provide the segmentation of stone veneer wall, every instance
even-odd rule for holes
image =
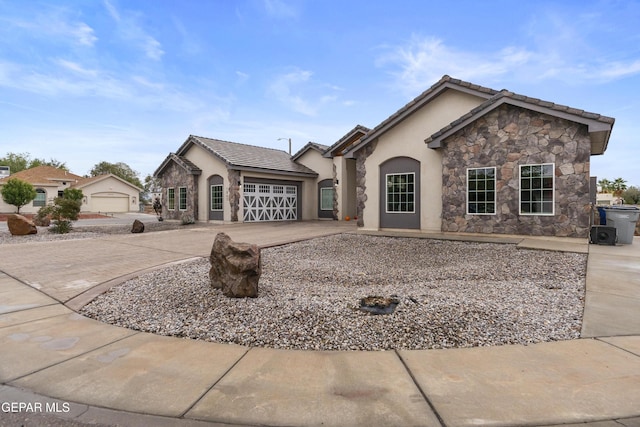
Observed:
[[[442,230],[446,232],[463,232],[580,237],[587,237],[590,225],[589,182],[590,138],[585,125],[509,105],[502,105],[443,141],[443,199]],[[555,163],[555,212],[553,216],[531,215],[519,215],[519,164]],[[467,169],[477,167],[496,167],[496,215],[467,215],[466,210]]]
[[[359,150],[355,153],[356,163],[356,196],[357,202],[356,206],[357,222],[357,227],[364,227],[364,222],[363,215],[365,207],[365,202],[367,201],[366,188],[366,172],[365,161],[374,151],[377,145],[377,139],[368,144],[363,148]]]
[[[163,206],[163,217],[167,219],[174,219],[181,220],[184,218],[191,218],[198,221],[197,204],[198,206],[198,195],[197,176],[189,173],[183,168],[171,162],[162,176],[161,181],[163,192],[161,197],[161,201]],[[187,208],[185,212],[178,209],[179,203],[179,187],[187,187]],[[168,210],[167,188],[175,188],[175,210]]]
[[[336,190],[335,192],[335,189],[337,185],[337,168],[335,162],[332,166],[332,177],[334,186],[333,197],[333,212],[332,212],[334,221],[339,219],[339,210],[338,195]],[[343,185],[345,180],[343,177]],[[343,191],[347,191],[344,188]]]
[[[241,178],[240,171],[231,169],[228,170],[229,190],[229,199],[231,214],[231,222],[238,222],[238,215],[240,203],[240,180]]]

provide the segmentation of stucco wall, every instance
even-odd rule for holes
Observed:
[[[366,172],[366,199],[362,221],[364,229],[378,229],[380,222],[379,168],[382,163],[391,158],[402,156],[412,158],[420,162],[422,183],[420,195],[421,210],[420,229],[427,231],[439,231],[441,227],[442,169],[440,152],[428,148],[424,142],[425,139],[481,103],[484,99],[453,90],[447,90],[378,138],[375,150],[366,159],[364,165]]]
[[[503,105],[444,140],[442,149],[443,157],[443,208],[442,231],[586,237],[589,229],[589,176],[590,140],[586,126],[554,117],[508,105]],[[554,215],[523,215],[519,213],[520,165],[550,163],[555,164]],[[496,215],[470,215],[466,213],[467,181],[467,169],[477,167],[496,167]]]
[[[223,215],[224,221],[231,221],[231,210],[228,202],[229,198],[229,187],[228,172],[225,164],[216,158],[209,152],[194,143],[184,155],[184,157],[199,167],[202,171],[201,175],[197,177],[198,183],[198,192],[197,196],[200,201],[198,205],[198,220],[207,222],[209,210],[209,193],[208,178],[213,175],[220,175],[223,179],[223,187],[224,191],[223,196]]]
[[[110,177],[97,181],[93,182],[81,188],[84,196],[82,210],[93,210],[92,196],[99,197],[121,197],[126,196],[128,199],[128,211],[139,211],[139,192],[135,189],[117,179],[117,178]]]
[[[332,159],[323,157],[321,153],[313,149],[308,149],[305,153],[298,158],[295,162],[305,166],[318,173],[318,181],[326,179],[331,179],[333,176]]]

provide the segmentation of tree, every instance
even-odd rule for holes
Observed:
[[[150,201],[149,196],[153,193],[157,193],[161,192],[162,188],[161,183],[159,179],[151,175],[146,175],[144,182],[144,188],[143,186],[145,196],[144,199],[146,201]],[[143,200],[143,198],[140,199]]]
[[[632,186],[626,190],[622,193],[622,197],[625,203],[625,204],[636,205],[640,204],[640,190],[638,187]]]
[[[601,192],[605,193],[609,193],[612,192],[612,183],[609,179],[604,178],[598,181],[598,185],[601,189]]]
[[[619,197],[621,196],[623,192],[627,189],[627,185],[625,180],[621,178],[616,178],[613,182],[611,186],[614,196]]]
[[[139,173],[126,164],[121,162],[115,163],[111,163],[104,161],[95,165],[89,173],[92,177],[105,174],[112,174],[142,189],[143,185],[138,177]]]
[[[39,158],[32,159],[29,153],[14,153],[10,152],[6,154],[6,156],[0,159],[0,165],[5,166],[9,166],[11,174],[15,173],[38,166],[45,165],[52,166],[64,170],[68,170],[64,162],[53,159],[47,161],[43,159],[37,159]]]
[[[5,203],[16,206],[17,208],[17,213],[20,213],[20,208],[35,199],[37,194],[33,186],[29,183],[16,178],[9,178],[5,184],[1,189],[2,197]]]
[[[0,159],[0,165],[5,166],[10,166],[10,173],[16,173],[29,168],[28,167],[30,162],[29,155],[25,153],[18,154],[9,152],[6,156]]]

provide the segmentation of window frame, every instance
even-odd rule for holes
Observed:
[[[475,168],[468,168],[466,173],[467,177],[466,184],[466,215],[497,215],[497,192],[496,188],[497,180],[497,167],[477,167]],[[487,178],[484,179],[485,188],[481,189],[476,188],[471,190],[471,182],[470,180],[471,176],[470,171],[491,170],[493,171],[493,189],[489,190],[486,188]],[[471,212],[470,207],[471,203],[479,204],[481,203],[485,204],[485,212]],[[485,194],[484,201],[471,201],[471,196],[473,190],[477,200],[477,194]],[[493,212],[487,212],[486,207],[489,203],[493,203]],[[493,194],[493,201],[488,201],[486,196],[491,191]],[[475,180],[476,185],[481,181]]]
[[[35,207],[42,207],[46,206],[47,198],[47,193],[45,189],[41,188],[36,188],[36,198],[33,199],[32,206]],[[39,195],[41,194],[44,196],[39,198],[38,195]]]
[[[210,210],[216,212],[223,211],[224,203],[224,191],[223,184],[211,184],[210,187]],[[214,188],[219,191],[219,198],[214,196]],[[215,207],[213,203],[219,203],[219,207]]]
[[[173,211],[175,210],[175,188],[172,187],[167,189],[167,209]]]
[[[178,187],[178,210],[181,211],[186,211],[187,209],[187,187],[185,186],[180,186],[182,187]]]
[[[390,214],[416,214],[416,197],[415,199],[416,187],[415,172],[401,172],[399,173],[391,173],[385,174],[385,181],[386,185],[385,192],[385,213]],[[393,176],[411,176],[412,180],[411,183],[413,187],[412,191],[398,192],[390,193],[389,179]],[[401,196],[404,195],[412,195],[412,201],[398,201],[397,203],[401,206],[404,204],[408,205],[411,204],[413,210],[389,210],[389,196],[397,195]],[[409,185],[408,180],[405,185]],[[392,184],[396,186],[396,183]]]
[[[518,191],[519,197],[519,215],[526,216],[555,216],[555,163],[534,163],[532,164],[527,164],[519,165],[519,187]],[[550,204],[551,208],[551,212],[546,212],[543,210],[539,212],[527,212],[523,211],[523,203],[528,203],[532,207],[533,203],[538,201],[532,199],[523,201],[523,191],[527,190],[530,192],[530,196],[533,195],[533,191],[540,191],[541,195],[539,202],[542,210],[545,204]],[[537,177],[529,177],[530,183],[529,188],[523,188],[523,169],[528,167],[541,167],[542,174]],[[551,200],[544,200],[544,191],[551,191]],[[533,180],[540,179],[540,188],[533,187]],[[545,179],[551,179],[551,187],[545,186]],[[545,167],[550,167],[550,174],[545,175]]]
[[[331,187],[321,187],[320,190],[320,210],[323,211],[333,211],[335,188]],[[326,191],[330,191],[331,193],[330,203],[330,207],[328,208],[323,207],[323,204],[324,198],[322,193]]]

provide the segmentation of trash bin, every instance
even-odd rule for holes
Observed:
[[[601,206],[598,206],[597,208],[599,215],[599,225],[606,225],[606,216],[605,207]]]
[[[633,206],[612,206],[604,208],[606,215],[606,225],[611,226],[616,228],[618,239],[618,243],[623,244],[632,244],[635,230],[636,224],[640,216],[640,209]]]

